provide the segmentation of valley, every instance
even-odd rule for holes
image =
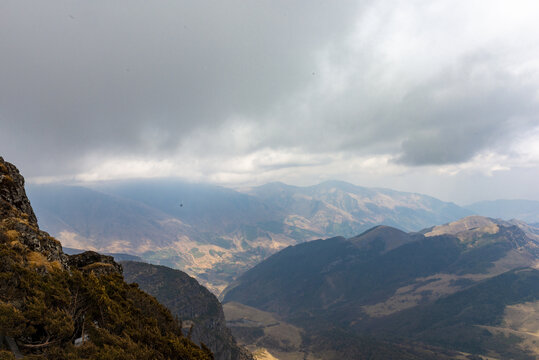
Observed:
[[[298,187],[277,183],[246,189],[241,192],[216,186],[187,183],[176,180],[141,181],[98,183],[91,188],[60,185],[30,185],[28,192],[41,225],[62,241],[66,247],[136,255],[148,262],[164,265],[185,271],[195,277],[217,295],[240,274],[285,247],[307,241],[335,236],[354,236],[378,224],[394,226],[406,231],[415,231],[438,224],[452,221],[471,214],[469,210],[424,195],[399,192],[386,189],[371,189],[335,181],[308,187]]]

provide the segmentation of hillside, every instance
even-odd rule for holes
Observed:
[[[91,252],[70,256],[63,253],[60,243],[38,227],[37,221],[24,189],[24,180],[15,167],[0,157],[0,337],[0,357],[7,359],[27,355],[34,359],[203,359],[213,359],[213,355],[205,346],[199,347],[182,335],[178,323],[167,309],[137,287],[124,282],[121,267],[110,257]]]
[[[170,310],[172,314],[182,320],[185,333],[191,333],[190,339],[198,344],[205,343],[215,355],[215,360],[246,360],[253,359],[249,353],[237,345],[230,331],[227,327],[222,307],[217,298],[193,278],[180,271],[161,266],[129,261],[121,262],[125,280],[130,283],[137,283],[142,290],[153,296]]]
[[[390,316],[376,323],[371,327],[366,327],[369,331],[426,342],[440,346],[459,349],[467,352],[485,354],[496,353],[502,358],[535,359],[539,354],[539,349],[537,345],[539,325],[536,309],[539,304],[539,271],[531,268],[522,268],[507,272],[492,278],[482,281],[475,285],[429,304],[422,305]]]
[[[378,226],[352,238],[339,237],[310,242],[286,248],[245,273],[225,291],[224,302],[235,302],[269,313],[301,329],[305,334],[302,346],[308,352],[338,358],[341,350],[352,353],[364,351],[359,344],[375,333],[372,342],[388,342],[398,347],[419,342],[422,348],[432,346],[439,350],[492,355],[495,359],[510,356],[521,359],[532,359],[537,348],[530,349],[520,345],[526,340],[517,336],[510,347],[501,334],[502,322],[505,307],[533,302],[539,300],[533,284],[537,271],[532,269],[538,262],[537,242],[516,225],[486,218],[470,217],[453,223],[428,229],[418,233],[408,233],[386,226]],[[466,304],[484,304],[485,308],[464,313]],[[460,333],[475,334],[468,344],[459,343]],[[491,328],[482,328],[482,332],[476,332],[477,325]],[[523,272],[516,270],[522,268],[530,269]],[[420,313],[431,314],[419,317]]]
[[[337,235],[354,236],[376,224],[394,225],[408,231],[454,220],[469,214],[466,209],[422,195],[398,192],[384,189],[369,189],[342,182],[330,182],[310,187],[296,187],[274,183],[248,190],[244,193],[216,186],[170,180],[143,180],[94,184],[93,189],[58,185],[31,186],[29,192],[41,225],[48,229],[68,247],[98,250],[107,253],[130,253],[141,257],[146,261],[183,270],[192,275],[217,295],[240,274],[279,250],[302,242]]]
[[[142,203],[78,186],[46,185],[29,186],[28,195],[32,203],[41,225],[46,228],[52,233],[57,235],[64,245],[72,248],[96,250],[107,252],[121,252],[140,253],[154,247],[172,246],[178,234],[190,235],[191,231],[187,225],[163,212]]]
[[[102,185],[100,189],[55,185],[30,186],[29,194],[42,227],[49,229],[68,247],[97,250],[108,253],[127,253],[139,256],[146,261],[183,270],[195,276],[215,293],[219,293],[233,277],[294,240],[262,230],[245,222],[266,224],[259,217],[253,218],[257,213],[270,219],[279,217],[260,210],[264,206],[256,199],[227,189],[202,185],[164,182],[141,183],[134,189],[133,183],[122,187]]]

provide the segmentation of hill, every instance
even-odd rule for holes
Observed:
[[[363,354],[364,349],[358,344],[387,342],[398,348],[415,344],[425,351],[425,346],[437,348],[436,352],[453,351],[504,358],[509,357],[525,359],[532,358],[539,347],[527,348],[519,346],[526,340],[516,334],[510,345],[494,327],[503,328],[503,314],[507,307],[536,302],[539,298],[533,283],[537,272],[532,267],[537,266],[537,242],[516,225],[487,218],[471,217],[445,225],[430,228],[418,233],[408,233],[386,226],[375,227],[356,237],[346,239],[342,237],[314,241],[286,248],[245,273],[225,291],[224,302],[235,302],[269,313],[305,331],[303,346],[307,353],[324,354],[325,358],[339,358],[345,353]],[[458,342],[461,333],[474,334],[468,345]],[[486,304],[484,309],[473,308],[468,314],[466,304],[482,304]]]
[[[179,325],[170,312],[153,298],[134,285],[129,285],[123,280],[121,267],[110,257],[91,252],[70,256],[63,253],[60,243],[38,227],[37,220],[24,189],[24,180],[15,167],[0,157],[0,341],[0,357],[7,358],[27,356],[33,359],[102,359],[106,358],[127,359],[213,359],[213,355],[205,346],[199,347],[182,335]]]

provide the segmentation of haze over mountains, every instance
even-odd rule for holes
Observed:
[[[184,270],[195,276],[218,295],[239,274],[281,249],[305,241],[336,236],[352,237],[373,226],[381,224],[395,227],[405,231],[415,231],[435,225],[450,222],[472,214],[490,215],[508,220],[513,218],[535,220],[539,217],[539,209],[536,202],[509,201],[487,202],[473,204],[465,208],[424,195],[384,189],[362,187],[339,181],[329,181],[315,186],[299,187],[276,182],[239,191],[211,185],[190,183],[170,179],[166,180],[134,180],[123,182],[107,182],[95,184],[90,188],[54,184],[29,186],[28,192],[41,225],[61,240],[64,245],[71,248],[97,250],[108,253],[125,253],[137,255],[146,261]]]
[[[491,201],[483,201],[474,203],[465,207],[475,213],[494,218],[501,218],[506,220],[513,219],[517,219],[532,224],[539,224],[539,201],[527,200],[495,200]]]
[[[135,254],[147,261],[182,269],[195,276],[217,295],[223,290],[223,307],[234,336],[260,359],[275,357],[287,360],[360,358],[383,359],[465,359],[488,355],[489,359],[533,359],[539,356],[538,338],[539,324],[535,314],[539,306],[539,228],[515,218],[534,219],[534,203],[515,201],[486,202],[463,207],[427,196],[384,189],[371,189],[337,181],[306,187],[274,183],[238,191],[215,186],[184,183],[172,180],[147,180],[98,184],[92,188],[57,185],[31,186],[29,193],[40,222],[72,247],[89,247],[103,251]],[[135,281],[185,319],[191,318],[175,299],[175,292],[185,288],[185,275],[175,275],[175,270],[136,263],[126,263],[128,280]],[[221,349],[220,353],[243,356],[225,327],[223,318],[218,314],[211,318],[199,320],[193,339],[204,338],[219,323],[213,339],[227,339],[211,343],[212,350]],[[216,301],[206,294],[200,306],[210,308]],[[506,220],[470,215],[478,212],[493,213]]]
[[[111,253],[126,253],[135,254],[148,261],[184,270],[194,275],[217,294],[239,274],[284,247],[310,240],[335,236],[354,236],[375,225],[382,224],[394,226],[406,231],[416,231],[426,227],[455,220],[473,213],[454,204],[441,201],[428,196],[385,189],[369,189],[342,182],[332,181],[309,187],[299,187],[273,183],[240,192],[216,186],[194,184],[171,180],[143,180],[137,181],[101,183],[91,188],[57,185],[31,185],[28,191],[41,225],[60,239],[66,247],[90,249]]]

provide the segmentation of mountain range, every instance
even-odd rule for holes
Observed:
[[[28,192],[41,225],[61,240],[64,245],[72,248],[96,250],[108,253],[126,253],[136,255],[149,262],[180,269],[194,276],[217,295],[241,273],[283,248],[311,240],[340,235],[354,236],[378,224],[394,226],[406,231],[415,231],[437,224],[452,221],[471,214],[470,210],[425,195],[382,189],[370,189],[342,182],[332,181],[309,187],[300,187],[274,183],[238,191],[211,185],[192,184],[170,179],[166,180],[143,180],[94,184],[92,188],[60,185],[31,185]]]
[[[270,313],[279,322],[298,328],[303,340],[293,350],[308,358],[338,359],[347,358],[407,358],[412,359],[486,356],[490,359],[535,359],[539,354],[538,337],[539,323],[535,310],[539,308],[539,243],[528,226],[472,215],[458,221],[410,233],[386,226],[378,226],[352,238],[337,237],[309,242],[289,247],[275,254],[243,274],[224,291],[224,311],[231,311],[231,319],[245,319],[231,322],[232,329],[240,341],[254,349],[272,342],[267,339],[270,333],[266,325],[260,326],[248,319]],[[274,353],[283,352],[283,346],[273,346]]]
[[[105,247],[119,259],[141,259],[124,253],[138,246],[140,257],[162,252],[165,260],[171,243],[161,228],[177,236],[175,242],[193,241],[201,248],[212,245],[216,235],[237,232],[242,249],[259,242],[271,247],[273,238],[259,236],[263,232],[296,242],[281,249],[274,245],[273,255],[258,253],[262,261],[243,273],[231,274],[223,294],[223,307],[215,296],[184,272],[158,265],[129,261],[118,264],[110,256],[70,249],[67,255],[58,241],[38,227],[37,218],[24,190],[24,181],[14,166],[0,160],[0,357],[31,355],[35,358],[167,358],[245,360],[253,358],[242,346],[252,351],[257,359],[307,360],[360,359],[537,359],[539,352],[539,227],[516,219],[505,220],[473,215],[434,226],[433,221],[471,211],[424,196],[381,189],[367,189],[344,183],[329,182],[305,189],[277,183],[238,192],[216,187],[186,185],[187,195],[161,182],[162,198],[148,196],[137,182],[131,188],[112,183],[97,189],[51,185],[39,188],[45,211],[43,219],[93,248]],[[359,231],[364,225],[367,229],[358,235],[306,241],[312,234]],[[205,201],[193,206],[193,214],[181,213],[194,201],[190,194]],[[377,221],[390,223],[402,218],[406,226],[372,225]],[[239,260],[242,253],[232,246],[227,249]],[[138,238],[136,226],[149,226]],[[126,236],[135,236],[135,242],[121,239]],[[423,222],[429,224],[422,229],[414,228]],[[83,205],[79,211],[74,206],[79,200]],[[234,270],[249,266],[245,261]],[[153,241],[160,231],[161,240]],[[223,211],[230,205],[230,215]]]

